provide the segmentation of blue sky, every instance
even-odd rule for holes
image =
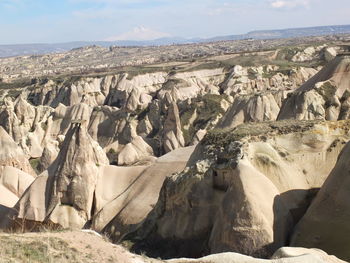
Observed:
[[[239,34],[254,30],[344,24],[350,24],[350,0],[211,0],[0,0],[0,44],[29,43],[49,43],[85,40],[116,40],[120,39],[143,40],[169,36],[190,37],[209,37],[221,35]]]

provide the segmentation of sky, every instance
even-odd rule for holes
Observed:
[[[182,37],[186,38],[199,37],[203,38],[246,33],[254,30],[277,29],[314,26],[350,24],[350,0],[0,0],[0,44],[47,43],[54,43],[76,41],[117,40],[148,40],[165,37]]]

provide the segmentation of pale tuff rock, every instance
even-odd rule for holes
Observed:
[[[348,55],[339,55],[329,63],[317,74],[289,96],[283,104],[278,119],[290,119],[309,120],[316,119],[337,120],[346,119],[349,113],[348,101],[350,93],[350,72],[349,68],[350,58]]]
[[[138,123],[137,130],[137,134],[138,134],[143,137],[146,137],[152,132],[153,128],[153,127],[149,119],[149,117],[148,115]]]
[[[335,166],[311,205],[297,226],[293,235],[291,243],[294,246],[317,247],[329,253],[335,254],[340,258],[346,260],[350,260],[350,253],[347,247],[350,241],[349,234],[350,229],[347,222],[349,221],[349,188],[350,186],[349,171],[350,142],[343,149]]]
[[[229,76],[223,84],[224,93],[231,96],[240,95],[244,95],[271,90],[279,91],[288,90],[293,90],[299,87],[303,83],[318,72],[315,69],[302,67],[295,69],[293,69],[288,73],[279,70],[279,66],[268,66],[264,69],[263,67],[247,67],[235,66],[231,71]]]
[[[140,230],[135,232],[135,238],[145,238],[145,242],[155,246],[172,256],[167,247],[172,247],[181,255],[194,257],[206,253],[231,251],[265,257],[271,255],[278,248],[287,244],[288,238],[295,224],[309,205],[310,196],[314,194],[313,189],[321,186],[336,162],[339,153],[350,136],[348,129],[349,121],[331,122],[299,122],[289,121],[240,125],[232,131],[215,131],[209,132],[193,153],[184,171],[167,179],[162,188],[159,201]],[[203,240],[209,240],[207,249]],[[199,162],[207,164],[198,166]],[[142,241],[139,245],[144,249]]]
[[[41,144],[45,134],[43,128],[52,110],[51,108],[43,106],[34,107],[25,100],[23,95],[20,95],[13,103],[10,99],[6,100],[5,105],[0,110],[0,125],[4,127],[5,129],[20,146],[25,152],[25,153],[34,158],[40,157],[42,150]]]
[[[63,82],[50,80],[45,83],[38,83],[25,89],[15,102],[8,100],[0,113],[2,117],[0,123],[18,143],[25,153],[32,158],[41,158],[46,147],[55,148],[59,136],[65,135],[72,121],[82,119],[87,120],[89,134],[104,148],[117,141],[120,146],[110,162],[117,162],[117,156],[124,146],[131,143],[134,137],[141,136],[153,149],[154,155],[158,156],[164,152],[180,147],[197,143],[200,137],[196,136],[197,131],[210,129],[218,123],[223,114],[230,106],[229,101],[239,103],[232,96],[218,95],[226,76],[225,71],[220,69],[202,70],[172,74],[164,72],[151,73],[134,76],[127,74],[108,75],[103,77],[67,78]],[[205,96],[220,96],[220,106],[202,114],[198,113],[196,119],[190,118],[188,124],[185,117],[184,127],[181,126],[183,114],[191,103],[201,106]],[[270,78],[265,78],[266,85],[251,83],[253,90],[269,88],[272,84],[281,88],[289,78],[294,84],[294,79],[301,81],[311,73],[309,69],[299,68],[292,74],[279,79],[279,74],[275,74]],[[271,102],[269,106],[263,103],[255,111],[250,105],[248,110],[253,119],[258,119],[264,114],[264,120],[274,119],[275,103]],[[234,70],[235,77],[245,74],[259,76],[279,69],[274,66],[244,68],[237,65]],[[169,121],[165,124],[167,117],[171,119],[169,105],[176,100],[181,121],[176,121],[176,127],[169,128]],[[275,93],[274,97],[279,107],[287,93],[287,89],[279,94]],[[347,112],[345,103],[340,114],[345,116]],[[329,110],[328,115],[337,114],[336,110]],[[105,96],[104,100],[97,101],[98,96]],[[39,106],[34,106],[26,102],[25,98],[33,104]],[[19,112],[26,112],[26,117]],[[211,103],[205,106],[210,109]],[[271,96],[268,100],[263,100],[269,103]],[[40,105],[49,105],[56,108]],[[47,167],[48,163],[43,166]]]
[[[294,62],[300,62],[311,61],[317,59],[320,55],[320,51],[324,49],[325,49],[326,46],[324,44],[323,46],[313,47],[312,46],[305,49],[296,53],[292,58],[291,60]]]
[[[58,135],[65,135],[70,127],[71,123],[75,123],[84,122],[87,126],[91,117],[92,108],[88,105],[84,103],[80,103],[70,107],[67,107],[61,104],[56,108],[50,120],[47,125],[47,133],[50,138],[56,140]]]
[[[257,94],[249,96],[249,95],[237,97],[230,108],[225,114],[221,120],[219,126],[221,128],[233,128],[243,123],[248,122],[256,122],[261,121],[276,120],[280,109],[272,93],[267,93],[263,94]]]
[[[329,254],[329,255],[325,252],[319,249],[312,249],[297,247],[285,247],[276,251],[272,257],[272,259],[280,259],[287,258],[291,259],[295,258],[296,259],[301,256],[305,255],[315,256],[315,261],[317,257],[321,262],[338,263],[345,263],[345,261],[341,260],[338,258],[334,256]],[[305,261],[306,262],[311,262],[312,258],[310,256],[310,259]]]
[[[167,116],[164,123],[163,134],[163,148],[165,152],[166,153],[167,153],[180,147],[184,147],[185,146],[185,142],[183,136],[183,134],[181,128],[181,123],[179,115],[179,111],[176,102],[172,102],[168,109]]]
[[[57,157],[59,152],[59,143],[58,141],[54,141],[50,143],[49,143],[46,145],[40,158],[40,167],[39,167],[41,171],[47,170],[48,168],[54,161]],[[64,140],[63,138],[62,143]]]
[[[165,179],[172,174],[183,170],[188,160],[194,149],[193,145],[192,147],[181,148],[164,155],[156,160],[151,166],[146,167],[142,166],[126,167],[114,167],[108,166],[103,168],[103,174],[96,189],[97,203],[96,215],[93,219],[93,229],[107,233],[113,240],[118,241],[126,235],[134,230],[143,221],[154,206],[158,199],[160,190]],[[99,201],[104,196],[104,202]]]
[[[324,57],[327,62],[329,62],[335,58],[337,56],[338,52],[337,48],[333,47],[329,47],[324,50]]]
[[[178,103],[180,111],[182,130],[186,145],[195,145],[206,131],[207,131],[215,127],[223,116],[230,106],[230,104],[228,101],[228,96],[224,95],[207,94],[205,96],[193,99],[189,99],[180,103]]]
[[[127,144],[119,154],[118,157],[118,165],[131,165],[139,161],[141,161],[147,157],[152,156],[154,155],[153,150],[140,136],[136,136],[132,141],[131,143]]]
[[[174,84],[177,90],[177,96],[179,100],[184,100],[190,98],[194,98],[207,93],[214,94],[219,94],[219,85],[224,81],[225,77],[224,69],[220,68],[216,69],[208,70],[203,70],[190,72],[177,73],[170,77],[174,80]]]
[[[210,255],[208,256],[196,259],[189,259],[185,258],[177,259],[167,260],[167,262],[172,263],[299,263],[303,262],[312,263],[345,263],[345,262],[320,250],[316,249],[294,248],[285,247],[278,250],[274,255],[271,260],[254,258],[252,257],[230,252]]]
[[[152,73],[139,75],[135,76],[130,76],[127,74],[123,74],[114,76],[110,88],[108,88],[109,93],[106,97],[105,104],[107,105],[120,107],[125,109],[129,111],[133,111],[142,109],[146,108],[152,99],[152,95],[162,88],[162,86],[166,81],[167,73],[163,72]]]
[[[309,61],[314,59],[314,56],[317,50],[313,47],[309,47],[304,50],[299,52],[295,55],[293,56],[292,61],[295,62],[302,62]]]
[[[126,113],[122,112],[116,107],[104,106],[95,107],[91,115],[88,130],[93,139],[99,142],[102,147],[105,147],[117,140],[118,140],[118,134],[123,130],[126,123],[123,120],[127,117]]]
[[[226,251],[234,251],[243,253],[249,255],[254,255],[260,257],[264,257],[285,244],[288,234],[288,229],[291,223],[290,215],[287,206],[278,197],[280,193],[275,185],[265,176],[254,169],[247,159],[243,159],[238,163],[236,168],[230,173],[225,171],[215,176],[224,176],[223,181],[226,175],[236,178],[229,182],[230,188],[222,200],[221,206],[218,209],[209,240],[210,252],[214,253]],[[218,178],[218,188],[222,185]],[[259,187],[252,189],[253,185],[259,185]],[[225,186],[223,182],[223,190]]]
[[[128,111],[132,111],[141,110],[145,109],[152,100],[152,96],[151,96],[147,94],[142,94],[140,90],[136,89],[133,89],[126,103],[126,108]]]
[[[2,205],[10,208],[14,206],[25,191],[31,184],[35,179],[33,176],[26,173],[18,169],[11,166],[0,166],[0,205]]]
[[[309,120],[321,119],[321,120],[326,118],[326,112],[323,106],[326,103],[322,96],[316,91],[312,90],[305,93],[301,93],[300,95],[296,96],[293,94],[287,99],[282,107],[280,112],[277,118],[281,120],[286,119]]]
[[[72,228],[89,228],[106,234],[115,242],[132,241],[136,250],[164,254],[152,255],[165,257],[178,256],[200,257],[206,254],[231,251],[267,258],[279,248],[288,244],[296,223],[303,217],[292,241],[320,247],[326,243],[333,247],[323,247],[327,252],[338,253],[338,248],[344,252],[343,232],[346,219],[346,181],[326,183],[309,209],[310,203],[336,163],[339,154],[350,138],[348,121],[336,121],[350,117],[349,56],[337,57],[318,74],[316,69],[288,65],[287,69],[283,63],[310,61],[314,64],[330,60],[339,50],[322,46],[317,48],[289,49],[265,52],[263,58],[281,66],[271,65],[244,67],[237,65],[229,71],[221,66],[230,64],[237,56],[244,62],[244,55],[233,54],[228,61],[225,56],[215,58],[215,64],[201,64],[202,57],[188,64],[165,64],[157,72],[138,75],[139,67],[127,73],[96,73],[86,76],[57,77],[53,80],[33,79],[30,85],[21,89],[11,89],[1,92],[0,126],[0,225],[9,227],[22,222],[26,226],[38,226]],[[283,248],[275,253],[271,261],[257,259],[233,253],[218,254],[199,259],[180,259],[187,262],[342,262],[320,251],[295,248]],[[346,147],[331,175],[347,169],[344,154],[348,151]],[[323,204],[330,198],[334,207],[321,211]],[[40,174],[36,179],[25,172],[34,174],[27,159]],[[263,122],[276,120],[281,119],[300,119],[305,121]],[[332,232],[324,225],[323,218],[332,225]],[[334,220],[329,218],[328,210],[332,212]],[[310,76],[314,77],[298,89]],[[211,69],[199,70],[203,65]],[[336,239],[328,243],[323,239]]]
[[[194,138],[193,145],[195,145],[199,143],[205,136],[207,133],[207,131],[203,129],[199,129]]]
[[[13,140],[7,132],[0,126],[0,150],[1,148],[0,157],[0,166],[11,166],[23,171],[23,172],[28,173],[34,176],[36,174],[35,173],[32,168],[27,159],[27,157],[22,150]]]
[[[105,154],[98,144],[90,138],[86,130],[86,122],[73,123],[66,135],[57,158],[46,171],[38,177],[21,198],[16,207],[18,211],[18,218],[43,223],[53,222],[64,227],[80,228],[89,222],[101,232],[106,225],[113,226],[117,224],[118,232],[110,232],[116,237],[122,233],[128,233],[135,223],[140,223],[146,216],[156,202],[160,188],[166,176],[183,169],[189,156],[193,149],[180,149],[160,158],[151,166],[118,167],[110,166]],[[142,144],[142,137],[136,137],[133,141],[137,150],[151,150]],[[110,231],[117,228],[113,227]],[[143,145],[145,149],[140,148]]]
[[[113,106],[118,106],[125,103],[134,89],[139,94],[141,94],[141,102],[145,103],[145,95],[156,92],[162,85],[166,81],[165,78],[167,74],[163,72],[156,72],[158,73],[153,73],[135,76],[130,79],[127,74],[108,75],[104,77],[86,78],[81,78],[77,80],[73,78],[65,80],[63,83],[51,81],[51,80],[29,92],[29,97],[34,105],[48,105],[52,107],[56,107],[61,103],[67,106],[71,106],[83,102],[87,103],[91,106],[96,106],[105,104]]]
[[[18,218],[40,222],[51,221],[64,227],[77,227],[81,228],[91,218],[93,211],[93,207],[94,191],[97,183],[100,165],[107,165],[109,162],[102,149],[98,144],[91,139],[86,130],[86,123],[82,119],[79,123],[73,123],[66,135],[57,158],[43,174],[38,177],[21,198],[18,204]]]

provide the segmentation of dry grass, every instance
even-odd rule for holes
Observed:
[[[21,237],[16,235],[11,236],[9,235],[4,235],[0,237],[1,250],[0,248],[0,262],[30,262],[34,263],[45,262],[81,262],[77,260],[77,250],[73,248],[69,247],[68,243],[61,239],[60,238],[48,237],[38,239]]]
[[[0,263],[18,262],[31,263],[76,263],[80,262],[89,263],[97,262],[140,263],[140,262],[159,263],[160,261],[143,256],[139,256],[132,254],[128,251],[120,246],[115,245],[110,242],[107,237],[101,236],[93,232],[71,231],[61,231],[59,232],[50,232],[34,233],[14,234],[0,233]]]

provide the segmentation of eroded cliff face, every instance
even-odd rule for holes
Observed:
[[[154,161],[152,165],[121,167],[109,165],[108,159],[100,146],[91,137],[87,132],[86,120],[74,120],[65,137],[57,157],[45,172],[39,175],[23,194],[14,208],[0,218],[0,223],[16,229],[17,225],[15,222],[31,222],[31,226],[60,227],[74,229],[80,229],[84,227],[90,227],[100,232],[104,231],[108,233],[110,237],[116,240],[132,231],[147,215],[157,201],[159,192],[165,178],[171,174],[183,170],[188,159],[194,148],[190,147],[175,150]],[[14,218],[14,222],[9,222],[7,218]]]
[[[232,127],[244,122],[271,120],[276,119],[282,102],[290,91],[316,72],[313,68],[296,68],[287,73],[280,71],[278,66],[256,67],[244,67],[236,66],[231,70],[220,68],[183,72],[162,72],[148,73],[134,76],[129,73],[91,77],[71,77],[41,81],[19,91],[19,95],[14,99],[8,93],[0,110],[1,124],[30,158],[41,160],[38,170],[43,171],[49,166],[58,152],[60,143],[67,132],[72,119],[81,112],[81,103],[88,106],[90,111],[85,111],[89,134],[105,149],[111,163],[122,165],[129,165],[139,162],[149,161],[151,156],[159,156],[177,148],[195,144],[202,139],[205,133],[219,123],[220,119],[225,115],[222,126]],[[256,92],[263,92],[259,96]],[[229,112],[225,113],[230,106]]]
[[[226,116],[227,122],[237,119],[234,125],[247,121],[273,120],[285,95],[262,95],[260,99],[254,99],[255,95],[243,106],[238,95],[276,88],[283,90],[294,89],[296,83],[301,82],[309,75],[315,72],[311,69],[297,69],[289,76],[278,72],[278,67],[236,67],[230,71],[220,68],[183,72],[162,72],[148,73],[134,76],[129,73],[91,77],[70,77],[40,81],[16,92],[20,95],[6,94],[0,110],[0,123],[29,157],[41,161],[37,169],[40,173],[45,170],[55,158],[67,132],[72,119],[81,114],[81,102],[90,110],[84,111],[89,133],[105,150],[111,163],[122,165],[129,165],[139,162],[149,161],[151,156],[159,156],[177,148],[198,143],[207,131],[218,124],[231,102],[235,102]],[[258,84],[249,79],[252,74],[261,81]],[[242,118],[242,110],[247,117]]]
[[[98,179],[99,165],[109,165],[108,159],[100,146],[87,134],[86,119],[74,119],[65,137],[57,157],[49,167],[38,177],[21,198],[15,209],[19,211],[17,217],[32,221],[41,222],[52,222],[60,225],[64,227],[83,227],[87,221],[91,219],[93,211],[94,193]]]
[[[338,56],[330,62],[317,74],[298,89],[291,93],[281,109],[278,119],[288,119],[311,120],[317,119],[330,120],[341,120],[349,118],[350,72],[350,56],[346,54]]]
[[[293,235],[291,242],[292,246],[317,247],[331,253],[335,254],[340,258],[348,261],[350,258],[350,254],[347,248],[349,243],[349,227],[347,223],[349,219],[349,205],[347,200],[349,200],[349,165],[350,143],[347,143],[340,155],[334,168],[320,190],[312,204],[297,226]]]
[[[129,237],[136,242],[135,249],[147,251],[154,256],[197,256],[204,254],[232,251],[263,257],[270,256],[277,249],[287,244],[289,235],[308,206],[315,189],[321,186],[335,164],[339,153],[349,138],[349,121],[331,122],[304,122],[290,121],[240,125],[233,130],[210,132],[196,148],[184,171],[167,178],[162,188],[157,205],[145,221],[141,228]]]
[[[27,221],[38,225],[49,224],[66,228],[89,228],[105,233],[115,241],[130,240],[135,242],[135,249],[144,250],[157,257],[188,256],[198,257],[204,254],[233,251],[260,257],[269,257],[280,247],[287,245],[294,226],[304,214],[316,192],[326,179],[334,165],[341,150],[349,139],[349,121],[332,121],[313,120],[324,114],[326,120],[347,119],[346,100],[348,84],[348,58],[337,58],[317,74],[318,68],[291,66],[287,69],[276,65],[255,66],[213,67],[209,69],[175,70],[140,74],[120,73],[81,77],[70,77],[39,81],[12,94],[8,92],[1,95],[0,117],[0,143],[5,150],[1,153],[0,188],[4,190],[0,199],[1,210],[0,225]],[[324,47],[317,51],[299,51],[289,59],[313,61]],[[295,109],[289,108],[302,92],[307,98],[296,109],[303,108],[302,112],[295,115]],[[279,120],[285,117],[308,121]],[[28,159],[39,175],[36,179]],[[281,51],[268,53],[273,56],[280,56]],[[307,84],[298,87],[315,74]]]

